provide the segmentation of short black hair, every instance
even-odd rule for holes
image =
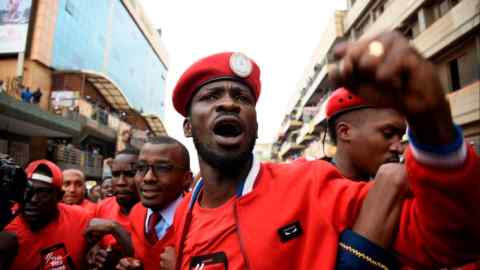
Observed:
[[[369,115],[366,113],[370,109],[375,109],[371,107],[360,107],[358,108],[352,109],[338,114],[334,116],[327,120],[327,131],[331,141],[335,145],[337,145],[337,141],[336,126],[339,121],[345,121],[351,123],[364,123]]]
[[[122,150],[115,153],[115,157],[116,156],[123,154],[128,155],[133,155],[138,156],[139,154],[139,150],[133,147],[126,147],[126,148]]]
[[[337,144],[336,126],[337,121],[337,117],[332,117],[331,119],[327,120],[327,128],[326,132],[327,132],[332,143],[332,144],[336,146]]]
[[[151,137],[147,140],[146,144],[147,143],[156,145],[161,144],[174,145],[178,145],[180,148],[184,157],[184,164],[186,169],[190,170],[190,158],[188,150],[183,144],[174,138],[167,135],[161,135],[157,136]]]

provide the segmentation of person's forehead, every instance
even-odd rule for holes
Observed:
[[[252,90],[245,84],[239,81],[226,79],[222,79],[207,83],[199,88],[198,90],[193,97],[193,99],[196,95],[205,91],[217,90],[221,90],[234,89],[243,90],[253,95]]]
[[[112,163],[112,166],[123,166],[128,165],[132,163],[137,161],[138,157],[137,155],[129,154],[121,154],[116,156]]]
[[[63,174],[64,182],[73,182],[73,181],[77,182],[78,181],[83,182],[84,180],[79,173],[73,172],[64,172]]]
[[[397,111],[393,109],[389,108],[376,108],[372,109],[368,109],[369,113],[368,114],[368,119],[367,121],[375,123],[379,125],[394,125],[402,128],[406,127],[406,120],[404,116]]]
[[[179,145],[175,144],[169,144],[165,143],[159,144],[154,144],[146,143],[140,152],[139,160],[156,161],[178,161],[181,156],[181,149]]]

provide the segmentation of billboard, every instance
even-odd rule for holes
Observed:
[[[26,42],[32,2],[31,0],[0,0],[0,54],[24,52],[26,46]]]

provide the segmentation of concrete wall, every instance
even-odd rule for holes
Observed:
[[[52,52],[54,36],[56,21],[58,10],[58,1],[46,0],[37,0],[38,6],[35,15],[32,38],[31,41],[30,58],[38,61],[42,63],[47,66],[51,66],[52,56]]]
[[[16,82],[16,72],[17,60],[16,58],[13,58],[9,59],[0,59],[0,80],[2,80],[6,83],[7,93],[11,96],[13,96],[19,98],[19,93],[16,88],[15,90],[16,85],[15,80]]]
[[[24,72],[23,84],[31,89],[32,93],[39,87],[42,93],[42,97],[40,103],[40,108],[44,110],[48,110],[49,106],[49,100],[52,88],[52,71],[48,68],[38,62],[30,60],[25,61]]]

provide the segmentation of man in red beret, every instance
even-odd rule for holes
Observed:
[[[52,162],[45,160],[37,160],[27,166],[26,171],[31,186],[27,187],[25,201],[21,206],[19,216],[6,226],[5,231],[17,235],[19,246],[18,253],[10,269],[61,269],[83,269],[85,253],[87,246],[83,233],[92,217],[85,210],[59,203],[63,195],[62,187],[63,179],[61,169]]]
[[[404,164],[398,164],[404,147],[401,142],[406,129],[406,121],[403,115],[393,108],[379,107],[372,106],[364,99],[343,87],[334,91],[329,98],[326,105],[326,113],[329,137],[336,148],[336,152],[332,162],[341,175],[354,181],[375,181],[364,202],[358,218],[352,228],[344,230],[341,234],[336,269],[365,269],[370,267],[369,262],[360,259],[348,250],[344,249],[346,243],[352,248],[367,255],[378,263],[390,269],[398,269],[396,259],[388,250],[394,239],[400,216],[400,211],[408,190],[408,185],[406,181]],[[387,166],[381,166],[388,163],[388,174],[383,173]]]
[[[193,138],[198,153],[202,179],[179,206],[174,224],[177,237],[177,269],[207,269],[211,267],[237,269],[331,269],[335,267],[338,242],[340,232],[353,226],[363,202],[373,184],[347,180],[331,165],[323,161],[297,162],[290,164],[261,164],[252,154],[257,132],[255,105],[260,93],[260,68],[251,60],[240,53],[223,53],[207,57],[195,63],[180,77],[173,94],[173,103],[178,112],[185,116],[184,135]],[[411,146],[406,153],[406,167],[410,188],[415,196],[404,201],[397,233],[393,247],[402,260],[429,268],[446,265],[454,265],[480,256],[480,249],[476,243],[480,236],[475,228],[480,220],[477,212],[469,206],[478,203],[480,160],[472,148],[466,146],[460,129],[453,124],[448,103],[432,64],[422,58],[403,36],[394,32],[385,33],[357,42],[343,44],[336,48],[336,56],[342,60],[339,70],[332,73],[335,82],[343,84],[374,106],[393,107],[407,117]],[[387,164],[383,174],[397,172]]]
[[[343,176],[352,180],[365,181],[373,178],[381,165],[387,163],[399,163],[403,148],[401,141],[402,137],[405,133],[406,129],[406,121],[404,116],[398,111],[392,108],[379,107],[375,107],[369,104],[363,99],[345,88],[339,88],[331,94],[327,102],[326,109],[329,136],[336,149],[334,160],[335,165]]]

